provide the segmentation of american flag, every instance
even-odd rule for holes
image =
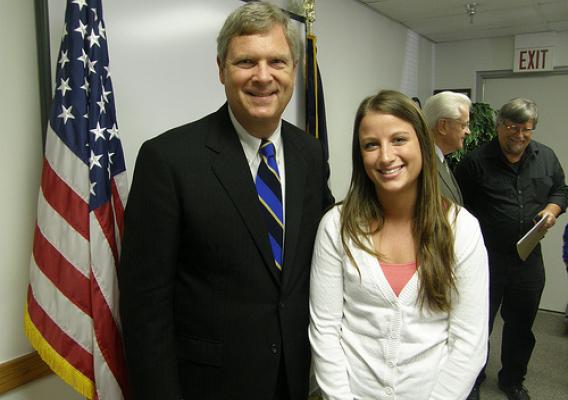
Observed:
[[[64,30],[57,63],[55,89],[47,131],[37,217],[30,270],[30,278],[24,322],[26,333],[32,345],[53,371],[85,397],[92,399],[122,399],[128,397],[124,356],[118,314],[117,265],[123,226],[123,214],[127,191],[125,163],[116,120],[113,90],[110,77],[107,38],[100,0],[67,0]]]

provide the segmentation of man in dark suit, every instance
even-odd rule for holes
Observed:
[[[125,228],[119,276],[121,316],[130,378],[135,399],[303,400],[307,398],[310,360],[309,342],[307,336],[309,271],[315,234],[322,211],[334,201],[326,183],[328,172],[319,143],[301,130],[282,120],[281,116],[291,97],[300,49],[297,36],[287,17],[277,7],[261,2],[244,4],[228,17],[218,36],[218,63],[220,80],[225,88],[227,103],[217,111],[195,122],[174,129],[144,143],[137,158],[134,177],[125,213]],[[261,145],[272,149],[269,155],[260,150]],[[269,185],[270,194],[261,191]]]
[[[424,106],[423,111],[426,121],[435,137],[439,186],[443,195],[455,203],[463,206],[463,199],[458,185],[444,157],[462,148],[465,136],[469,134],[469,115],[471,104],[471,100],[464,94],[448,91],[444,91],[432,96],[428,98]]]

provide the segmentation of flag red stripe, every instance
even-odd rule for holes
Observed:
[[[94,319],[94,323],[95,335],[106,362],[124,392],[127,388],[126,381],[123,346],[119,330],[113,315],[97,281],[94,278],[91,282],[91,296],[93,303],[93,308],[98,311]],[[93,211],[98,222],[115,259],[115,267],[118,262],[118,253],[114,225],[115,220],[110,202],[108,202]]]
[[[91,300],[89,296],[89,279],[82,274],[60,254],[60,253],[45,237],[41,232],[38,226],[36,225],[33,247],[33,254],[35,262],[39,268],[68,299],[86,314],[91,316]]]
[[[91,284],[93,307],[97,312],[93,320],[96,340],[109,368],[112,372],[123,391],[123,395],[127,398],[126,394],[127,384],[125,358],[120,332],[109,307],[96,280],[92,278]]]
[[[89,214],[88,204],[69,187],[56,173],[51,167],[48,162],[44,159],[41,185],[45,199],[70,225],[86,239],[89,239],[88,212]]]
[[[116,266],[118,263],[118,251],[114,227],[114,220],[113,211],[111,207],[110,202],[107,202],[102,205],[93,211],[97,220],[106,239],[111,249],[114,259],[114,265]]]
[[[116,180],[113,178],[111,181],[112,201],[116,218],[116,223],[118,227],[120,239],[123,237],[124,215],[124,207],[121,200],[116,183]]]
[[[66,359],[71,365],[82,373],[88,378],[94,381],[93,360],[92,354],[88,352],[79,345],[60,328],[39,305],[34,298],[31,285],[28,290],[28,313],[33,323],[53,349],[62,357]]]

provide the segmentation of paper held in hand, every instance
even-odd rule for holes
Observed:
[[[545,236],[546,230],[542,228],[545,222],[545,218],[541,218],[517,243],[517,251],[520,257],[524,262],[538,243],[541,239]]]

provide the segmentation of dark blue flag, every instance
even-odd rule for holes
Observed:
[[[317,61],[317,56],[316,37],[312,34],[308,34],[306,38],[306,132],[320,140],[325,160],[328,160],[329,155],[326,123],[325,106],[321,77]]]

